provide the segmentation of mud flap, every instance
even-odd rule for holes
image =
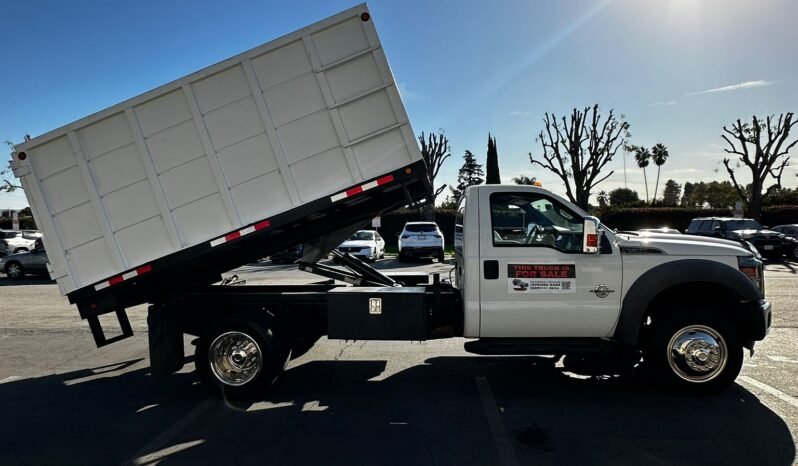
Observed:
[[[184,366],[185,352],[183,338],[183,334],[178,325],[176,313],[169,310],[166,306],[158,305],[151,305],[148,307],[149,347],[150,363],[152,376],[157,380],[180,370]]]

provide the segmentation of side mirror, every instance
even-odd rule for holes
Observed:
[[[582,252],[586,254],[598,254],[600,250],[600,235],[599,226],[600,222],[598,218],[594,217],[584,217],[583,236],[583,243]]]

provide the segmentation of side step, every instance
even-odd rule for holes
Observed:
[[[121,334],[111,338],[106,338],[104,330],[98,316],[107,313],[89,315],[85,317],[88,322],[97,347],[103,347],[119,341],[133,336],[133,331],[126,312],[126,309],[122,308],[114,311],[122,333]]]
[[[482,339],[466,342],[464,347],[467,352],[482,355],[535,355],[546,354],[603,353],[617,351],[619,344],[599,338],[482,338]]]

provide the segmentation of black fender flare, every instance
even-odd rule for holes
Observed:
[[[662,292],[674,286],[698,282],[722,285],[735,291],[739,301],[753,301],[757,302],[763,298],[759,288],[746,276],[738,270],[725,264],[705,259],[681,259],[661,264],[649,270],[639,277],[629,289],[624,298],[614,336],[617,341],[633,346],[637,345],[640,331],[648,308],[653,299]]]

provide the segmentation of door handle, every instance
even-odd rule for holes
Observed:
[[[484,279],[490,279],[490,280],[499,278],[499,265],[497,260],[484,260]]]

